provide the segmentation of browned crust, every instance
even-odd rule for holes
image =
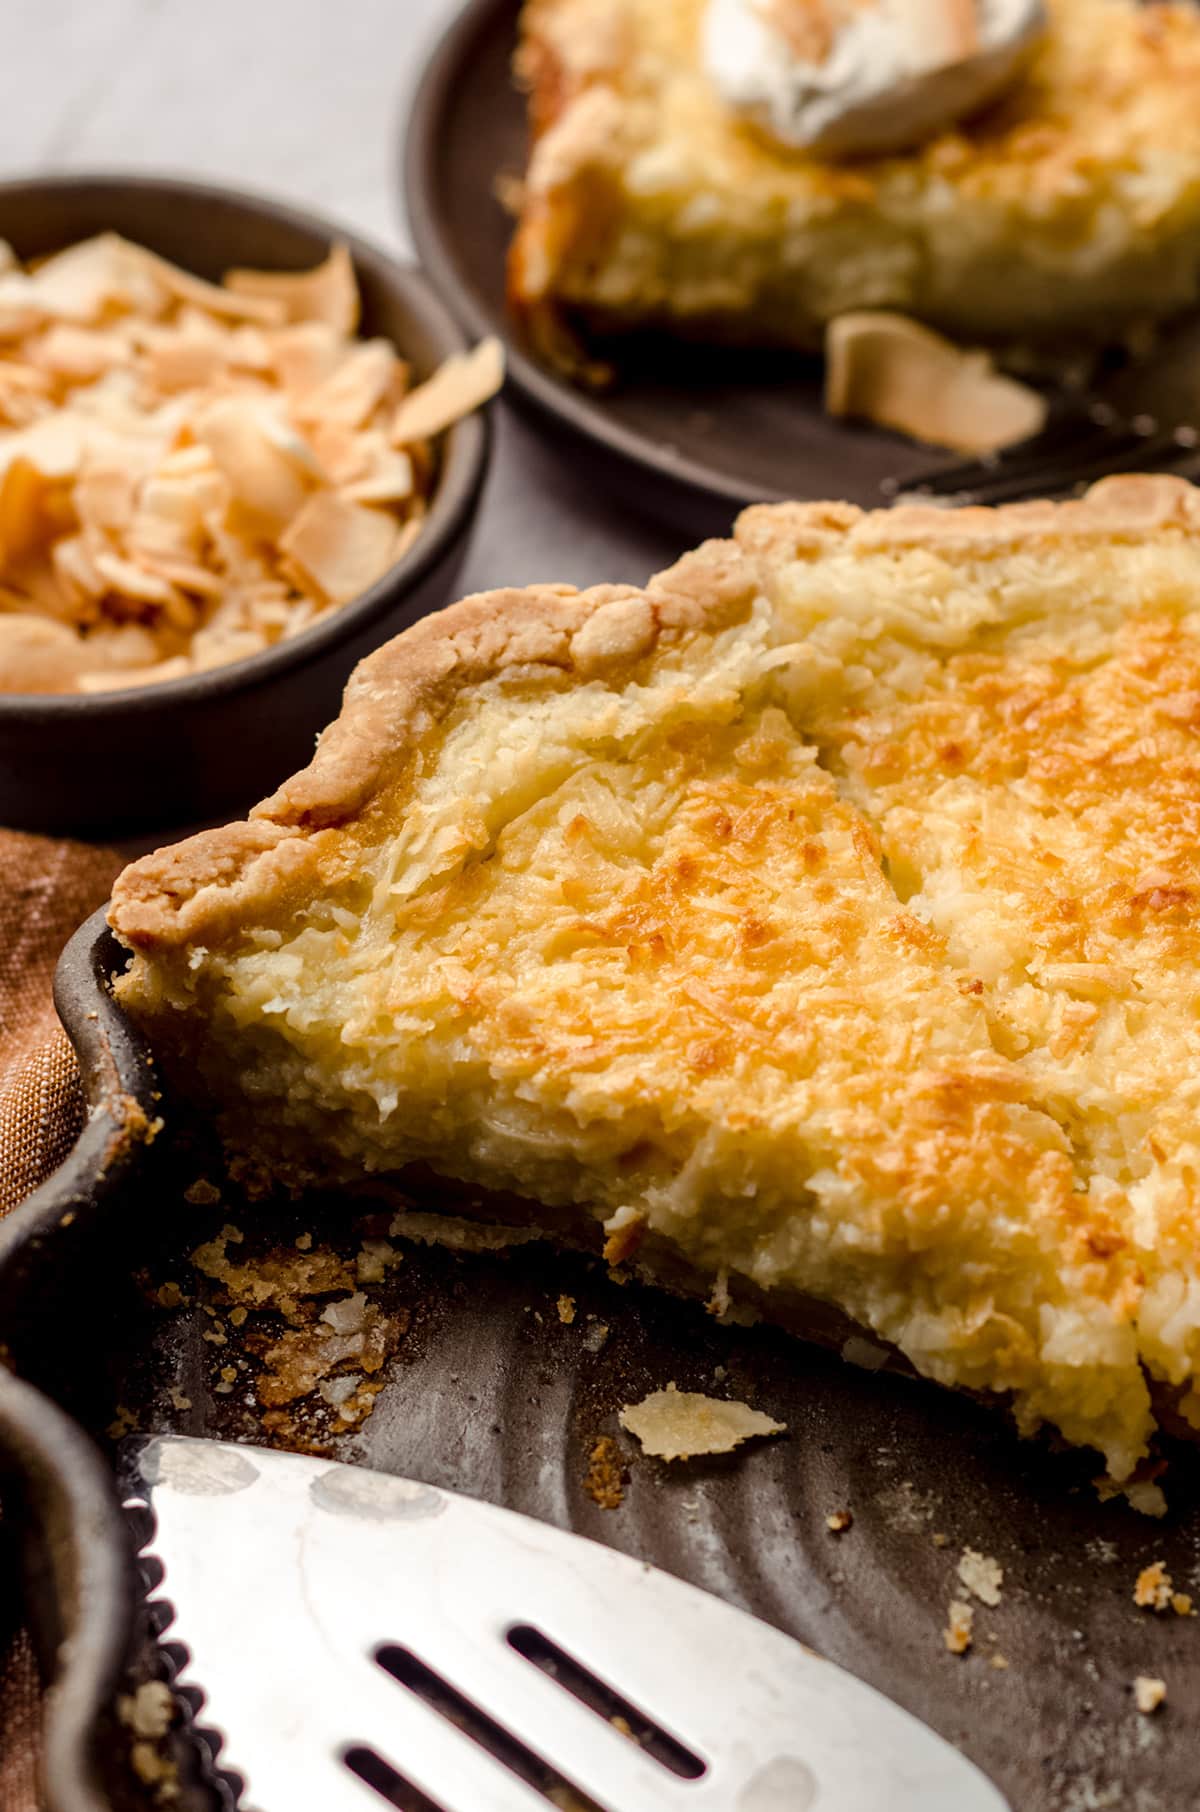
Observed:
[[[1167,535],[1194,535],[1200,528],[1200,492],[1184,480],[1161,475],[1131,475],[1104,480],[1078,501],[953,510],[917,505],[875,512],[830,502],[755,506],[741,515],[732,541],[710,541],[641,588],[609,585],[583,591],[552,584],[479,593],[419,623],[362,661],[348,683],[340,716],[322,735],[313,762],[252,811],[250,820],[200,834],[127,867],[115,885],[109,921],[125,943],[140,951],[219,941],[267,914],[287,911],[337,870],[349,831],[363,826],[374,804],[402,782],[406,765],[464,692],[498,676],[596,679],[619,687],[661,646],[698,633],[711,633],[745,616],[768,573],[794,561],[816,561],[835,554],[868,560],[898,550],[927,546],[946,559],[978,560],[1042,542],[1126,542]]]
[[[581,6],[564,9],[560,0],[526,0],[521,16],[521,36],[513,61],[515,82],[526,93],[530,157],[539,140],[549,133],[588,88],[614,81],[629,50],[617,0],[584,0]],[[533,192],[528,183],[521,188],[517,224],[505,264],[508,306],[532,346],[545,361],[585,381],[604,382],[608,370],[591,361],[538,274],[551,248],[562,239],[570,239],[586,225],[593,240],[601,230],[604,211],[596,195]],[[563,35],[564,19],[570,30]]]

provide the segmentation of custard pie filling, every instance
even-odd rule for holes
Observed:
[[[1191,487],[1170,479],[1110,479],[1078,503],[957,512],[912,508],[867,515],[842,504],[763,506],[645,587],[486,593],[419,625],[362,664],[312,766],[240,824],[143,859],[117,884],[112,923],[136,956],[117,992],[184,1083],[218,1114],[228,1144],[283,1181],[393,1174],[417,1164],[548,1212],[557,1226],[634,1228],[649,1267],[753,1285],[766,1309],[803,1300],[830,1305],[942,1384],[1008,1396],[1023,1430],[1048,1422],[1127,1479],[1147,1452],[1161,1402],[1200,1427],[1197,1100],[1200,1090],[1200,506]]]

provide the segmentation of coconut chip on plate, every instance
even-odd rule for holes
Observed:
[[[7,251],[0,261],[0,692],[93,692],[162,680],[239,660],[292,636],[378,582],[422,531],[438,467],[430,441],[497,391],[504,375],[500,344],[488,340],[414,387],[408,363],[385,338],[355,339],[361,307],[350,253],[338,244],[318,268],[303,272],[229,271],[221,283],[211,283],[112,233],[102,233],[25,269]]]

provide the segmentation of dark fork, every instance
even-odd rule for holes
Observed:
[[[1147,413],[1125,418],[1106,403],[1096,402],[1081,410],[1076,404],[1061,406],[1042,432],[1012,448],[981,459],[965,461],[915,477],[885,479],[880,487],[889,501],[928,501],[951,504],[997,504],[1041,497],[1075,496],[1099,478],[1126,471],[1156,471],[1200,478],[1200,430],[1189,425],[1166,429]]]

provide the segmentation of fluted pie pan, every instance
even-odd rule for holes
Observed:
[[[330,1451],[509,1505],[631,1551],[752,1609],[873,1683],[965,1749],[1026,1812],[1060,1812],[1105,1791],[1165,1807],[1188,1803],[1197,1779],[1186,1709],[1200,1691],[1200,1667],[1188,1618],[1154,1618],[1131,1603],[1137,1572],[1161,1559],[1182,1588],[1191,1583],[1199,1492],[1186,1456],[1173,1464],[1169,1519],[1160,1524],[1096,1499],[1091,1461],[1016,1440],[991,1411],[884,1372],[869,1372],[764,1328],[719,1327],[695,1306],[611,1282],[597,1265],[535,1246],[459,1255],[396,1237],[403,1260],[371,1294],[401,1333],[371,1417]],[[108,983],[126,960],[99,913],[77,933],[59,965],[57,1003],[82,1062],[90,1109],[87,1128],[63,1168],[0,1228],[0,1318],[18,1378],[0,1372],[0,1440],[7,1482],[23,1491],[39,1536],[24,1571],[48,1672],[59,1680],[47,1703],[47,1781],[50,1812],[95,1812],[139,1803],[127,1770],[128,1736],[111,1712],[118,1681],[156,1666],[138,1615],[138,1583],[116,1509],[110,1465],[122,1427],[301,1442],[314,1434],[302,1404],[288,1434],[265,1434],[254,1390],[216,1390],[229,1357],[257,1377],[262,1358],[242,1350],[187,1255],[232,1222],[254,1252],[306,1249],[353,1255],[393,1212],[350,1192],[315,1193],[283,1209],[245,1203],[221,1177],[206,1129],[164,1095],[152,1054],[113,1004]],[[672,1465],[640,1458],[613,1412],[669,1382],[755,1403],[789,1425],[786,1437],[725,1459]],[[956,1567],[968,1547],[1005,1567],[1000,1604],[976,1607],[976,1644],[965,1659],[948,1653],[942,1638],[950,1600],[965,1596]],[[1139,1672],[1166,1678],[1171,1698],[1148,1740],[1129,1691]],[[609,1509],[591,1456],[606,1436],[626,1474],[620,1506]],[[196,1178],[217,1178],[220,1202],[197,1202]],[[207,1807],[202,1788],[185,1776],[184,1806]],[[847,1508],[854,1525],[835,1537],[825,1518]],[[415,1209],[447,1207],[433,1186]],[[221,1325],[230,1348],[204,1339]]]

